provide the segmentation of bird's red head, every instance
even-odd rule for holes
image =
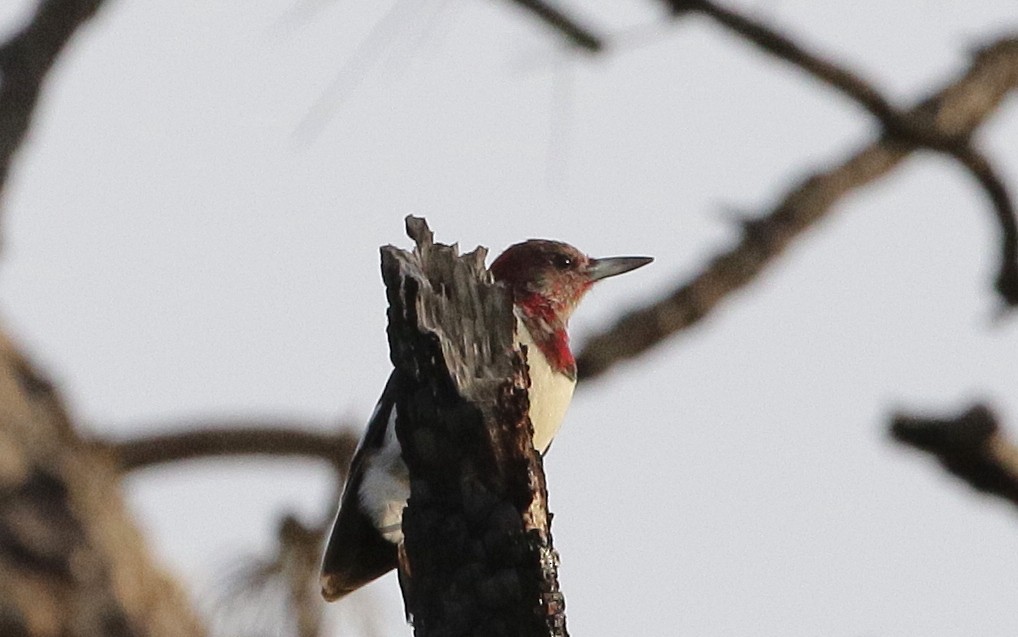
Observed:
[[[586,273],[590,259],[574,247],[561,242],[533,239],[509,247],[493,262],[490,269],[495,280],[503,283],[510,289],[515,304],[527,313],[564,326],[572,312],[594,282]]]
[[[556,241],[532,239],[509,247],[492,263],[490,270],[495,280],[506,285],[512,293],[513,301],[529,331],[549,359],[563,369],[576,367],[568,345],[566,330],[569,318],[582,298],[596,281],[633,270],[654,260],[648,257],[617,257],[597,259],[591,258],[570,245]]]

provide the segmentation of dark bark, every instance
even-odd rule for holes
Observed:
[[[484,249],[459,257],[456,248],[435,243],[423,219],[407,219],[408,232],[418,245],[412,254],[389,246],[382,249],[382,268],[389,301],[389,336],[392,361],[407,390],[397,399],[397,432],[411,477],[411,496],[404,514],[405,560],[401,569],[406,606],[418,637],[473,635],[505,636],[566,636],[564,604],[557,582],[557,556],[553,550],[542,461],[533,447],[527,395],[529,380],[523,356],[514,346],[514,318],[506,291],[492,282],[484,267]]]

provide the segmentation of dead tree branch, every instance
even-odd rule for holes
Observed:
[[[884,135],[832,168],[817,172],[793,187],[779,204],[762,217],[745,222],[743,237],[736,246],[712,259],[705,269],[662,299],[621,317],[614,325],[589,340],[577,358],[580,377],[587,378],[598,376],[620,361],[639,355],[672,335],[697,323],[718,306],[725,297],[748,284],[796,238],[827,215],[838,200],[853,190],[870,183],[890,172],[915,150],[916,146]],[[1018,38],[1005,38],[985,48],[977,54],[967,72],[953,83],[904,112],[904,117],[920,122],[947,139],[966,139],[999,105],[1006,95],[1018,86]],[[993,171],[979,174],[992,176],[999,183]]]
[[[44,79],[58,56],[77,29],[94,15],[102,4],[102,0],[41,0],[34,15],[25,27],[0,46],[0,193],[5,186],[15,153],[26,136]]]
[[[319,430],[303,422],[281,422],[276,420],[267,422],[235,421],[211,422],[192,426],[185,430],[174,431],[174,426],[144,427],[140,430],[172,431],[172,433],[144,436],[119,441],[93,440],[91,444],[108,452],[120,470],[125,472],[178,461],[214,457],[247,455],[302,456],[325,460],[342,471],[346,470],[357,443],[357,434],[347,427],[333,433]]]
[[[407,231],[418,245],[412,254],[389,246],[382,249],[382,269],[390,307],[388,329],[391,355],[398,381],[396,431],[409,472],[411,495],[402,518],[406,552],[401,551],[401,578],[407,610],[418,636],[512,635],[522,637],[566,637],[564,606],[557,579],[557,556],[553,549],[542,460],[533,447],[527,390],[530,383],[524,358],[514,341],[514,320],[510,300],[502,287],[495,285],[484,267],[484,249],[459,257],[456,248],[434,243],[424,220],[407,217]]]
[[[795,66],[859,104],[879,122],[886,137],[919,148],[927,148],[950,156],[969,172],[986,191],[994,208],[1000,229],[1001,244],[1000,263],[994,287],[1008,306],[1018,306],[1018,228],[1013,201],[989,160],[972,146],[971,131],[959,134],[938,128],[930,117],[924,117],[914,112],[904,112],[894,107],[873,84],[855,73],[810,51],[762,23],[719,6],[708,0],[667,0],[675,13],[694,11],[708,16],[766,52]]]
[[[997,276],[994,284],[997,291],[1010,308],[1018,304],[1018,223],[1014,203],[1005,184],[992,164],[985,156],[969,144],[952,150],[951,155],[966,168],[982,187],[992,203],[998,223],[1000,238],[1000,258]]]
[[[958,416],[951,418],[933,418],[902,414],[893,416],[890,431],[896,441],[933,455],[946,470],[965,481],[976,490],[1003,498],[1018,506],[1018,448],[1001,433],[996,415],[985,405],[975,405]]]

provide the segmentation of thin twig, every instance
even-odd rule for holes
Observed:
[[[716,308],[723,299],[750,282],[781,253],[790,242],[829,213],[835,203],[846,194],[883,176],[903,161],[916,147],[896,139],[882,136],[833,168],[815,173],[791,189],[780,203],[763,217],[744,224],[743,238],[736,246],[713,259],[704,270],[663,298],[624,316],[609,328],[589,340],[577,358],[580,377],[590,378],[599,375],[620,361],[640,354],[674,334],[695,324]],[[998,41],[980,52],[962,77],[906,112],[903,116],[926,122],[945,138],[961,139],[966,137],[993,112],[1008,93],[1018,87],[1018,37]]]
[[[316,429],[306,423],[273,421],[262,423],[247,421],[235,422],[212,422],[191,426],[186,430],[116,441],[96,440],[91,443],[111,453],[120,469],[125,472],[167,463],[202,458],[245,455],[302,456],[322,459],[345,471],[357,443],[357,434],[346,428],[333,432]],[[161,431],[172,431],[175,427],[164,425],[138,429]]]
[[[531,13],[538,19],[556,31],[572,44],[590,53],[600,52],[604,47],[604,40],[590,28],[584,25],[577,19],[567,14],[562,10],[551,4],[538,0],[511,0],[512,3],[521,7]]]
[[[981,185],[989,197],[995,211],[1000,231],[1001,256],[994,288],[1011,308],[1018,305],[1018,227],[1014,204],[1003,181],[987,158],[972,147],[968,145],[957,149],[951,153]]]
[[[1001,434],[997,418],[989,408],[983,405],[975,405],[956,417],[944,418],[933,418],[902,414],[894,415],[889,432],[896,441],[934,455],[947,470],[980,491],[998,496],[1018,506],[1018,449]]]

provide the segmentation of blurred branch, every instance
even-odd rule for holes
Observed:
[[[983,154],[966,144],[951,153],[981,185],[993,204],[1000,232],[1001,253],[999,267],[994,287],[1010,307],[1018,306],[1018,224],[1014,204],[1003,181],[989,160]]]
[[[556,31],[570,43],[592,54],[601,51],[604,46],[603,39],[593,31],[552,4],[538,0],[509,0],[514,4],[518,5]]]
[[[83,443],[57,389],[5,334],[0,331],[0,635],[7,637],[78,637],[96,635],[145,635],[149,637],[202,637],[206,632],[182,590],[166,576],[152,557],[122,500],[121,478],[105,457]]]
[[[27,133],[43,81],[58,56],[77,29],[96,13],[103,0],[42,0],[27,25],[0,46],[0,152],[0,191],[2,191],[11,168],[13,157]]]
[[[318,575],[321,563],[322,545],[324,534],[324,528],[308,528],[293,516],[287,515],[282,521],[278,529],[279,559],[282,574],[287,584],[289,605],[292,611],[289,615],[294,620],[297,637],[316,637],[320,634],[323,608],[318,587]]]
[[[961,134],[944,131],[936,126],[931,113],[903,112],[896,108],[870,83],[857,74],[815,54],[761,23],[705,0],[666,0],[676,14],[692,11],[704,14],[743,37],[766,52],[794,65],[821,82],[837,90],[860,105],[876,118],[881,125],[885,136],[916,147],[924,147],[947,154],[973,175],[987,193],[994,207],[1002,244],[999,268],[994,287],[1008,306],[1018,306],[1018,226],[1013,203],[1005,185],[999,178],[988,159],[973,148],[969,132]]]
[[[627,314],[605,331],[590,338],[577,358],[580,377],[588,378],[597,376],[622,360],[641,354],[673,334],[697,323],[715,308],[725,297],[748,284],[797,237],[824,217],[842,196],[885,175],[916,150],[916,145],[883,135],[833,168],[816,172],[792,188],[778,205],[762,217],[743,221],[743,237],[736,246],[712,259],[705,269],[662,299]],[[1005,38],[981,50],[962,77],[903,113],[902,117],[918,122],[917,128],[926,127],[946,139],[966,139],[999,105],[1006,95],[1018,86],[1018,38]],[[996,185],[994,201],[1010,203],[1002,184],[988,163],[980,163],[981,156],[969,149],[961,153],[983,185]],[[998,213],[1002,223],[1006,257],[1015,255],[1013,216],[1005,210]],[[1012,263],[1003,265],[998,279],[998,289],[1018,280]]]
[[[957,417],[949,418],[932,418],[903,414],[893,416],[890,431],[896,441],[931,454],[936,457],[944,468],[976,489],[1005,499],[1018,506],[1018,449],[1001,434],[996,415],[985,405],[975,405]]]
[[[208,422],[185,430],[118,441],[93,440],[91,444],[109,451],[118,467],[125,472],[166,463],[202,458],[243,455],[304,456],[323,459],[334,465],[341,471],[345,471],[357,443],[357,434],[347,427],[334,433],[317,430],[305,423],[272,421],[263,423],[246,421]],[[149,430],[172,431],[175,427],[168,425],[139,428]]]

